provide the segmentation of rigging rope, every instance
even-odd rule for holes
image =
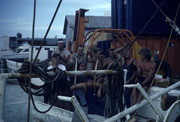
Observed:
[[[34,60],[34,65],[40,52],[42,48],[44,41],[45,41],[48,34],[52,25],[58,11],[61,4],[62,0],[60,0],[55,11],[55,12],[49,25],[44,37],[41,43],[40,47]]]
[[[34,0],[34,6],[33,13],[33,17],[32,32],[32,37],[31,46],[32,44],[31,51],[31,61],[32,63],[33,55],[34,41],[35,24],[36,12],[36,0]],[[32,65],[30,65],[30,68],[29,75],[30,73],[29,78],[29,88],[28,103],[28,107],[27,112],[28,110],[27,115],[27,122],[31,121],[30,120],[30,106],[31,92],[31,77],[32,69]]]
[[[40,90],[36,92],[32,92],[31,89],[31,84],[35,89],[35,86],[37,90],[39,88],[33,84],[31,82],[31,76],[33,65],[34,64],[35,64],[35,63],[40,52],[42,48],[44,42],[48,34],[53,22],[55,18],[59,8],[61,4],[62,0],[60,0],[58,4],[52,19],[48,28],[42,42],[41,41],[40,49],[39,49],[34,61],[35,62],[32,64],[33,63],[30,64],[29,69],[30,67],[29,73],[30,75],[29,80],[28,84],[29,82],[29,88],[27,88],[27,87],[24,83],[23,85],[21,81],[20,85],[21,87],[26,93],[28,89],[29,96],[28,97],[28,110],[27,121],[29,122],[30,118],[29,116],[30,114],[30,98],[33,98],[32,95],[32,93],[37,95],[41,95],[39,93],[44,89],[42,88],[40,87],[42,87],[45,85],[39,86],[41,89]],[[34,0],[33,16],[32,34],[32,40],[31,45],[32,43],[31,54],[31,61],[32,63],[33,62],[33,55],[34,39],[34,35],[35,25],[36,9],[36,0]],[[36,110],[38,110],[35,105],[36,104],[33,104]],[[44,77],[40,77],[43,79],[44,79]],[[33,99],[32,100],[33,102],[31,103],[34,103]],[[51,106],[50,108],[47,110],[50,110]],[[46,76],[45,80],[47,78]],[[51,80],[50,82],[52,82]]]
[[[164,51],[161,61],[155,74],[157,74],[158,73],[162,63],[165,57],[166,53],[168,49],[168,48],[171,38],[173,30],[173,26],[175,25],[175,21],[176,21],[179,10],[180,6],[180,1],[176,12],[175,18],[174,21],[173,25],[174,24],[172,27],[168,40],[167,44]],[[150,87],[151,88],[155,80],[155,77],[154,77]]]
[[[45,93],[50,91],[43,91],[45,87],[52,88],[50,89],[49,89],[52,94],[49,95],[54,95],[57,91],[62,90],[62,92],[65,88],[66,82],[63,81],[66,79],[67,79],[67,77],[66,73],[58,68],[55,68],[50,71],[54,73],[50,75],[48,73],[44,72],[44,71],[33,64],[32,64],[29,62],[24,62],[22,66],[18,71],[20,73],[28,73],[30,70],[30,65],[32,65],[32,73],[33,73],[37,74],[40,79],[43,80],[44,84],[39,86],[36,85],[30,82],[29,78],[18,78],[19,83],[21,87],[26,93],[30,93],[30,96],[32,100],[33,105],[35,109],[36,110],[41,113],[44,113],[48,111],[51,107],[47,110],[45,111],[41,111],[37,109],[34,102],[33,95],[40,96],[44,95]],[[30,89],[32,88],[33,90]]]
[[[124,109],[123,99],[124,87],[123,89],[124,84],[123,71],[121,67],[120,68],[118,64],[116,65],[115,66],[113,61],[108,67],[107,69],[112,69],[117,71],[118,72],[114,75],[106,75],[106,79],[105,84],[106,82],[106,87],[105,104],[105,116],[107,117],[111,117],[118,113],[119,111],[123,111]]]

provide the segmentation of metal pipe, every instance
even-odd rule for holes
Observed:
[[[143,100],[143,101],[129,108],[124,111],[117,114],[105,121],[106,122],[112,122],[117,120],[132,112],[145,105],[146,103],[147,105],[147,101],[145,100]],[[173,89],[174,89],[180,86],[180,81],[178,81],[178,82],[170,86],[164,90],[150,97],[150,99],[154,100],[155,99],[156,99],[166,93],[172,90]]]
[[[4,122],[4,113],[5,99],[5,90],[6,86],[5,88],[6,84],[6,78],[0,77],[0,122]]]
[[[116,74],[116,71],[112,70],[86,70],[84,71],[66,71],[67,75],[69,76],[73,76],[78,75],[76,76],[85,75],[99,75],[112,74]]]
[[[153,101],[152,101],[141,85],[138,83],[137,82],[137,87],[138,89],[147,101],[151,106],[161,120],[165,119],[164,118],[164,117],[157,107],[155,106],[157,105],[154,105]]]
[[[86,70],[84,71],[65,71],[68,76],[75,76],[90,75],[99,75],[110,74],[114,74],[117,72],[113,70]],[[15,73],[0,73],[0,77],[9,78],[16,78],[21,77],[22,78],[26,78],[30,76],[29,74]],[[37,75],[32,73],[31,75],[32,79],[33,77],[37,77]],[[49,73],[47,74],[51,74],[53,73]]]
[[[73,105],[79,116],[82,121],[83,122],[89,122],[89,121],[85,113],[79,103],[75,96],[69,97],[62,96],[58,96],[59,101],[60,100],[67,101],[71,101],[71,102]]]

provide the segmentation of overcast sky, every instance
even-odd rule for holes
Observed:
[[[23,38],[30,37],[32,37],[32,33],[33,5],[33,1],[35,0],[0,0],[0,36],[16,36],[16,32],[22,33]],[[85,13],[87,14],[85,15],[98,16],[102,16],[104,15],[104,11],[110,11],[111,9],[111,0],[62,0],[62,2],[59,10],[48,36],[49,39],[50,37],[54,38],[56,34],[58,38],[62,37],[66,37],[63,34],[63,30],[65,15],[75,15],[75,11],[80,9],[81,8],[85,9],[89,9],[89,11]],[[60,0],[37,0],[36,19],[35,33],[35,37],[43,38],[56,8],[59,1]]]

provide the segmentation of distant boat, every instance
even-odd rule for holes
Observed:
[[[29,49],[30,45],[28,43],[24,43],[22,44],[18,47],[14,53],[6,54],[1,56],[2,59],[5,59],[8,60],[6,59],[19,62],[23,62],[25,60],[29,58]]]
[[[7,65],[8,69],[9,67],[10,72],[15,72],[21,68],[22,64],[23,63],[12,61],[7,59],[6,61]]]

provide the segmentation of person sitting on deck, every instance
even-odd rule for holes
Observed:
[[[60,95],[67,96],[71,96],[70,90],[69,89],[69,85],[67,81],[67,77],[63,75],[63,77],[61,74],[61,79],[56,79],[53,83],[53,85],[51,84],[46,85],[44,88],[45,93],[44,98],[44,103],[46,103],[62,108],[72,111],[73,109],[72,104],[71,106],[70,102],[66,102],[58,100],[57,96]],[[50,71],[52,70],[54,73],[55,68],[60,68],[58,69],[62,70],[62,74],[65,70],[66,72],[66,67],[62,64],[60,63],[62,59],[61,58],[59,54],[55,53],[54,55],[53,53],[52,60],[52,64],[47,68],[49,72]]]
[[[94,80],[93,76],[87,76],[85,82],[78,83],[71,86],[71,89],[74,90],[81,89],[81,92],[80,90],[76,93],[82,93],[80,94],[76,94],[75,96],[79,95],[78,96],[81,106],[86,107],[88,107],[88,113],[91,114],[95,114],[103,116],[104,112],[104,108],[105,104],[103,100],[102,99],[104,93],[103,84],[99,82],[94,82]]]
[[[66,70],[66,67],[62,64],[60,64],[60,55],[56,53],[54,55],[53,53],[51,65],[46,69],[49,70],[50,70],[57,67],[58,68],[64,71]],[[44,96],[44,103],[49,103],[50,91],[51,87],[50,89],[50,85],[51,84],[47,85],[44,89],[46,93]]]
[[[62,62],[59,60],[62,60],[59,54],[58,53],[54,53],[52,57],[52,61],[47,69],[48,70],[58,67],[60,69],[64,71],[66,71],[66,69],[65,65],[59,63]]]
[[[103,97],[105,93],[105,89],[104,88],[103,83],[98,81],[94,82],[94,78],[92,76],[88,76],[90,77],[87,77],[86,88],[86,98],[88,109],[88,113],[91,114],[96,114],[102,116],[104,115],[104,111],[105,103],[103,100]]]
[[[86,87],[85,83],[86,81],[86,76],[78,76],[72,79],[74,79],[74,84],[71,84],[73,85],[69,88],[72,90],[72,95],[75,95],[76,97],[79,101],[81,106],[86,106],[87,104],[85,97]],[[78,67],[78,70],[81,71],[87,70],[86,69],[87,63],[84,61],[80,62],[80,63]]]
[[[144,89],[146,91],[148,90],[152,83],[153,78],[155,73],[156,67],[156,66],[155,62],[151,60],[151,52],[149,48],[143,48],[139,50],[139,54],[141,59],[140,61],[137,61],[137,69],[136,78],[136,82],[141,84],[141,85]],[[143,97],[141,93],[139,93],[139,91],[135,88],[134,87],[132,95],[133,99],[133,105],[141,101],[142,101]]]

